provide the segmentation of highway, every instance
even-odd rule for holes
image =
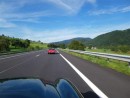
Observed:
[[[104,68],[98,65],[71,55],[70,55],[59,50],[58,49],[59,53],[55,54],[47,54],[47,50],[41,50],[43,51],[39,51],[33,52],[23,53],[7,56],[1,56],[0,59],[0,79],[7,78],[29,77],[41,78],[42,79],[53,82],[57,79],[62,78],[69,80],[78,88],[81,93],[85,93],[88,91],[92,91],[92,90],[96,93],[102,96],[105,96],[102,98],[108,98],[106,97],[113,98],[130,98],[130,76],[125,75],[108,68]]]

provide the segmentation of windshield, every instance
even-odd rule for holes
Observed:
[[[81,93],[83,97],[87,97],[91,95],[91,92],[93,92],[97,95],[102,98],[129,98],[130,96],[130,55],[130,0],[0,0],[0,80],[3,84],[3,80],[10,80],[14,78],[29,78],[33,78],[42,79],[46,81],[50,81],[54,84],[57,79],[64,79],[72,83],[72,87],[76,87],[75,91]],[[66,90],[67,86],[66,85],[62,87],[65,92]],[[10,82],[8,86],[11,87]],[[58,85],[54,85],[55,88]],[[2,91],[1,87],[0,91]]]

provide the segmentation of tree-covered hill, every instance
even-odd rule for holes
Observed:
[[[78,41],[82,43],[87,46],[90,45],[97,47],[104,48],[108,48],[112,46],[116,46],[125,45],[129,46],[130,44],[130,29],[126,29],[128,30],[117,30],[103,34],[98,36],[93,39],[89,38],[81,38],[83,37],[75,38],[71,39],[58,42],[53,42],[56,44],[64,44],[68,45],[69,44],[74,40]]]
[[[68,40],[66,40],[54,43],[54,44],[58,45],[61,44],[65,44],[66,47],[68,47],[68,46],[71,42],[75,40],[76,41],[78,41],[83,44],[90,49],[93,47],[104,49],[104,48],[109,49],[111,49],[113,51],[117,51],[126,52],[130,51],[130,29],[126,29],[128,30],[117,30],[103,34],[98,36],[93,39],[89,38],[75,38]]]
[[[84,44],[86,44],[89,40],[90,42],[91,38],[87,38],[77,37],[79,38],[75,38],[67,40],[59,41],[60,42],[55,42],[53,43],[58,45],[59,44],[63,44],[68,45],[69,44],[74,40],[78,41]]]
[[[93,46],[100,47],[104,47],[102,48],[107,47],[115,46],[124,45],[130,45],[130,29],[126,29],[128,30],[118,30],[114,31],[104,34],[98,36],[89,42],[87,45],[90,44]]]

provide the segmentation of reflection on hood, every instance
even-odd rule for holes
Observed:
[[[83,98],[79,91],[68,81],[63,79],[58,80],[55,84],[50,84],[46,83],[48,84],[43,83],[40,79],[15,79],[13,80],[7,80],[0,82],[0,98]]]

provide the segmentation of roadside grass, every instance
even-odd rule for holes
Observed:
[[[45,49],[47,48],[47,44],[45,43],[41,44],[43,43],[34,42],[31,42],[30,45],[32,47],[37,47]]]
[[[22,48],[10,48],[10,51],[0,52],[0,55],[6,55],[19,53],[26,52],[29,50]]]
[[[107,53],[116,54],[126,55],[130,55],[130,51],[126,53],[124,53],[119,51],[115,52],[117,51],[112,51],[109,49],[85,49],[86,51],[97,52]]]
[[[13,48],[9,51],[12,52],[17,52],[15,53],[19,52],[23,52],[28,50],[24,48]]]
[[[62,50],[65,52],[70,54],[81,58],[92,62],[100,65],[104,67],[113,69],[119,72],[123,73],[127,75],[130,75],[130,68],[128,63],[126,62],[116,60],[110,59],[99,57],[87,55],[81,54],[80,53],[70,52],[66,50]]]

